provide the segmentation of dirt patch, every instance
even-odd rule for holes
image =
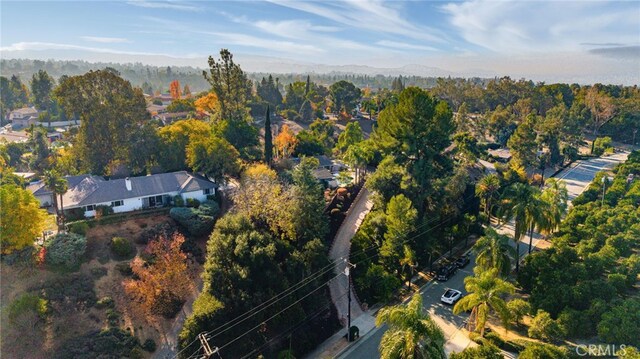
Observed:
[[[1,303],[0,319],[1,331],[0,353],[2,358],[50,358],[60,345],[67,340],[81,336],[91,331],[104,329],[114,325],[136,336],[142,343],[147,339],[153,339],[159,347],[166,339],[167,335],[175,336],[175,321],[157,317],[150,317],[140,311],[125,293],[123,283],[127,278],[116,267],[132,260],[116,258],[110,251],[109,244],[114,236],[124,237],[134,242],[143,230],[160,223],[173,222],[167,214],[155,214],[147,217],[131,219],[115,224],[97,225],[87,231],[87,250],[85,254],[86,259],[77,272],[73,273],[46,270],[33,264],[23,265],[0,265],[0,299]],[[56,303],[45,320],[26,318],[19,326],[9,322],[6,308],[17,298],[28,292],[39,294],[39,288],[45,287],[48,283],[78,275],[92,278],[89,282],[97,300],[111,296],[115,305],[111,311],[107,308],[98,308],[92,305],[80,308],[67,302]],[[189,269],[193,287],[192,296],[197,296],[197,282],[203,267],[194,260],[189,259]],[[198,239],[196,244],[204,250],[206,238]],[[138,254],[144,249],[144,245],[136,245]],[[111,314],[111,321],[107,318],[109,312],[116,312]]]

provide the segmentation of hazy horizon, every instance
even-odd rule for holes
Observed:
[[[594,1],[455,1],[408,2],[379,0],[333,2],[272,0],[256,2],[252,1],[183,2],[179,1],[24,2],[2,1],[1,8],[0,58],[4,59],[21,58],[33,59],[82,60],[91,62],[140,63],[158,66],[188,66],[205,68],[207,56],[217,54],[220,48],[228,48],[245,70],[252,72],[325,72],[338,71],[372,74],[408,74],[426,76],[492,77],[507,76],[548,82],[607,83],[631,85],[640,83],[640,3],[625,1],[604,2]],[[28,26],[24,26],[25,13],[29,14]]]

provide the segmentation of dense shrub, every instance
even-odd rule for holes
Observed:
[[[65,210],[64,211],[64,215],[66,220],[69,221],[75,221],[84,220],[85,218],[85,208],[83,207],[79,207],[77,208],[73,208]]]
[[[45,318],[48,312],[48,301],[35,294],[25,293],[10,303],[7,309],[8,317],[11,322],[14,321],[22,315],[29,312],[34,313],[41,319]]]
[[[119,258],[131,258],[136,253],[136,249],[133,243],[129,239],[121,237],[113,237],[110,244],[110,247],[113,253]]]
[[[150,241],[156,238],[164,236],[165,237],[169,237],[177,230],[173,224],[167,223],[160,223],[148,228],[144,229],[136,239],[136,244],[146,244]]]
[[[566,349],[559,347],[547,344],[530,343],[526,347],[520,354],[518,357],[520,359],[568,359],[569,357]]]
[[[184,206],[184,199],[179,195],[175,195],[173,199],[173,205],[177,207],[181,207]]]
[[[181,225],[191,234],[195,236],[201,236],[209,233],[212,229],[215,222],[214,217],[206,215],[199,211],[198,209],[185,207],[175,207],[170,210],[170,215],[175,221]]]
[[[595,139],[593,146],[593,152],[595,155],[600,156],[606,152],[609,148],[612,148],[612,140],[610,137],[606,136],[604,137],[599,137]]]
[[[71,304],[80,309],[93,306],[96,303],[97,299],[94,289],[94,281],[92,277],[88,275],[72,273],[49,280],[42,285],[31,289],[38,290],[42,293],[42,297],[54,305],[66,305]]]
[[[122,263],[118,263],[115,265],[115,269],[119,271],[123,276],[131,276],[133,273],[129,262],[120,262]]]
[[[200,205],[200,201],[197,199],[191,198],[187,198],[186,201],[186,205],[187,207],[198,208]]]
[[[470,347],[459,353],[453,353],[450,355],[450,359],[502,359],[503,357],[499,349],[495,346],[490,344],[474,347]]]
[[[104,297],[97,301],[95,306],[99,309],[108,308],[112,308],[115,306],[115,302],[114,301],[111,297],[107,296],[108,297]]]
[[[134,349],[139,346],[139,340],[127,332],[118,328],[111,328],[101,331],[93,331],[81,336],[72,338],[63,343],[55,352],[54,358],[94,359],[97,358],[116,358],[129,357]]]
[[[108,274],[108,269],[104,267],[94,267],[96,268],[92,268],[90,272],[95,279],[98,279]]]
[[[550,314],[542,310],[538,310],[538,312],[531,322],[528,332],[528,335],[532,338],[538,339],[549,342],[553,340],[557,340],[561,336],[562,332],[559,325],[555,320],[551,318]]]
[[[218,203],[214,201],[208,200],[200,204],[199,208],[198,208],[201,213],[208,216],[215,217],[219,214],[220,209]]]
[[[89,225],[85,222],[75,222],[77,223],[72,223],[68,225],[68,228],[69,232],[84,236],[85,236],[89,228]]]
[[[81,259],[85,252],[86,248],[86,238],[77,234],[71,233],[59,233],[43,244],[46,251],[45,259],[47,264],[69,268],[75,268],[79,266]]]
[[[113,207],[105,205],[100,205],[95,207],[95,217],[99,219],[100,218],[114,213]]]
[[[147,339],[142,346],[143,349],[149,352],[153,352],[155,351],[157,347],[156,342],[152,339]]]

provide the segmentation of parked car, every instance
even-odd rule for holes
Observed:
[[[447,281],[457,270],[457,266],[454,264],[450,264],[440,268],[437,273],[437,280],[442,281]]]
[[[443,303],[452,305],[456,303],[462,297],[462,293],[460,291],[453,289],[447,289],[443,295],[441,297],[441,302]]]
[[[470,258],[469,254],[465,254],[460,257],[455,261],[455,265],[459,268],[463,268],[468,264],[470,263]]]

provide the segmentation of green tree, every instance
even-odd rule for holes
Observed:
[[[223,138],[215,137],[205,139],[190,142],[186,149],[186,156],[187,164],[196,171],[201,172],[218,182],[224,182],[225,176],[237,176],[239,172],[239,155],[236,149]]]
[[[403,257],[406,236],[415,229],[416,220],[418,215],[410,200],[403,195],[399,194],[391,198],[387,206],[386,217],[387,232],[385,234],[383,243],[380,249],[380,255],[384,264],[388,269],[393,270],[400,275],[401,273],[401,266],[400,262]]]
[[[540,192],[538,188],[522,183],[515,183],[506,189],[504,195],[502,212],[504,218],[507,222],[513,219],[515,223],[514,232],[514,240],[516,243],[516,271],[519,271],[519,242],[528,232],[530,236],[529,249],[529,254],[532,249],[532,242],[533,232],[536,227],[544,227],[545,223],[545,204],[540,198]]]
[[[475,347],[469,347],[459,353],[452,353],[449,358],[452,359],[500,359],[504,358],[499,348],[494,345],[488,343]]]
[[[226,49],[221,49],[219,61],[209,55],[208,63],[210,67],[208,71],[203,71],[203,75],[210,84],[213,92],[216,94],[219,102],[217,120],[227,120],[232,122],[241,121],[246,121],[248,116],[247,103],[247,95],[250,91],[246,75],[239,65],[233,61],[233,55]]]
[[[453,136],[453,140],[456,146],[455,151],[457,157],[461,160],[464,165],[469,166],[475,164],[477,160],[480,155],[480,150],[476,139],[471,133],[467,132],[458,132]]]
[[[33,75],[31,82],[31,90],[33,97],[33,102],[35,106],[38,110],[46,111],[50,109],[52,104],[51,94],[54,84],[54,80],[47,72],[43,70],[39,70],[36,74]]]
[[[422,298],[419,293],[415,293],[407,305],[400,305],[382,308],[378,313],[376,319],[376,326],[387,324],[389,328],[382,337],[379,348],[382,359],[393,359],[414,358],[418,359],[435,358],[445,358],[444,345],[445,340],[442,331],[423,309]]]
[[[8,184],[0,186],[0,216],[1,220],[0,224],[1,254],[7,254],[12,252],[32,245],[37,237],[41,236],[44,228],[47,215],[45,210],[40,209],[40,203],[32,193],[17,186]]]
[[[193,100],[189,99],[174,99],[167,107],[167,112],[172,113],[187,112],[191,112],[196,110],[196,108]]]
[[[545,203],[545,209],[544,218],[545,222],[541,229],[548,233],[552,233],[557,230],[561,222],[562,218],[566,213],[568,206],[568,192],[565,183],[554,178],[552,178],[546,181],[546,188],[542,191],[540,199]]]
[[[515,289],[512,284],[499,278],[498,269],[491,269],[481,272],[476,272],[475,276],[470,276],[465,278],[465,288],[469,294],[465,296],[455,304],[453,311],[456,315],[464,311],[471,310],[469,321],[470,329],[472,328],[483,336],[486,322],[490,311],[494,311],[504,322],[508,318],[509,314],[506,304],[502,296],[514,293]]]
[[[597,325],[598,334],[602,339],[609,343],[633,345],[637,347],[640,346],[640,328],[638,324],[640,321],[640,299],[636,298],[630,298],[615,306],[609,311],[605,312],[602,316],[602,321]]]
[[[74,144],[78,149],[84,166],[93,173],[97,175],[105,174],[111,161],[122,160],[128,163],[127,158],[131,146],[130,135],[134,129],[149,118],[143,94],[139,88],[134,89],[129,82],[123,79],[118,74],[108,70],[91,71],[84,75],[70,77],[65,80],[54,90],[54,94],[69,118],[78,116],[82,122]]]
[[[301,121],[304,123],[310,123],[314,120],[315,116],[313,109],[309,100],[305,100],[301,106],[299,110],[299,112],[301,117]]]
[[[549,313],[543,310],[538,310],[537,314],[532,320],[529,327],[528,331],[528,335],[533,338],[542,340],[548,342],[556,340],[562,335],[560,327],[556,321],[552,318]]]
[[[518,358],[525,359],[568,359],[569,357],[566,350],[560,347],[555,346],[547,344],[531,343],[526,346],[526,348],[520,353]]]
[[[64,220],[63,201],[63,195],[67,192],[68,188],[68,183],[66,179],[57,171],[54,168],[53,170],[45,171],[43,175],[44,184],[48,189],[52,191],[53,195],[53,203],[58,221],[58,224],[62,227],[64,227]],[[60,201],[58,204],[57,196],[59,196]]]
[[[186,149],[190,142],[202,139],[206,139],[211,137],[211,127],[205,122],[193,119],[188,119],[175,122],[159,129],[158,133],[160,144],[160,149],[158,159],[159,165],[166,171],[173,171],[185,169],[187,160],[186,155]]]
[[[264,138],[264,160],[267,165],[271,165],[272,160],[273,156],[273,135],[271,127],[270,114],[270,108],[268,105],[265,116],[265,125],[264,129],[265,133]]]
[[[517,164],[526,167],[524,168],[530,167],[536,163],[536,160],[538,145],[536,141],[537,135],[534,129],[534,124],[537,118],[533,115],[529,115],[516,129],[512,136],[508,140],[507,145],[510,150],[512,157],[511,161],[513,161]]]
[[[146,123],[133,129],[130,135],[130,142],[127,167],[135,174],[144,175],[151,172],[161,162],[161,153],[162,149],[161,142],[156,126],[150,123]]]
[[[353,83],[343,80],[340,81],[336,82],[330,86],[330,96],[333,106],[334,113],[339,114],[344,112],[349,117],[355,108],[360,98],[361,92]]]
[[[483,270],[497,269],[502,276],[507,276],[511,270],[511,256],[515,256],[515,252],[513,248],[509,243],[509,238],[505,235],[499,234],[493,229],[489,227],[486,231],[485,235],[478,240],[473,246],[473,250],[476,254],[476,263]]]
[[[31,157],[30,166],[39,172],[42,172],[50,167],[50,158],[51,152],[49,146],[49,141],[47,137],[47,133],[45,129],[41,127],[31,127],[30,130],[29,143],[33,151],[33,156]]]
[[[523,317],[531,312],[531,306],[528,302],[522,299],[519,298],[511,300],[507,303],[507,307],[511,315],[515,322],[517,327],[520,323],[520,322]]]
[[[491,215],[493,203],[500,188],[500,180],[497,174],[490,174],[480,179],[476,185],[475,194],[482,199],[483,203],[484,210],[487,217],[487,223],[490,224],[491,222]]]
[[[361,128],[358,122],[352,122],[347,124],[345,131],[340,134],[338,138],[337,148],[341,153],[345,153],[349,147],[358,143],[364,140],[364,136]]]

